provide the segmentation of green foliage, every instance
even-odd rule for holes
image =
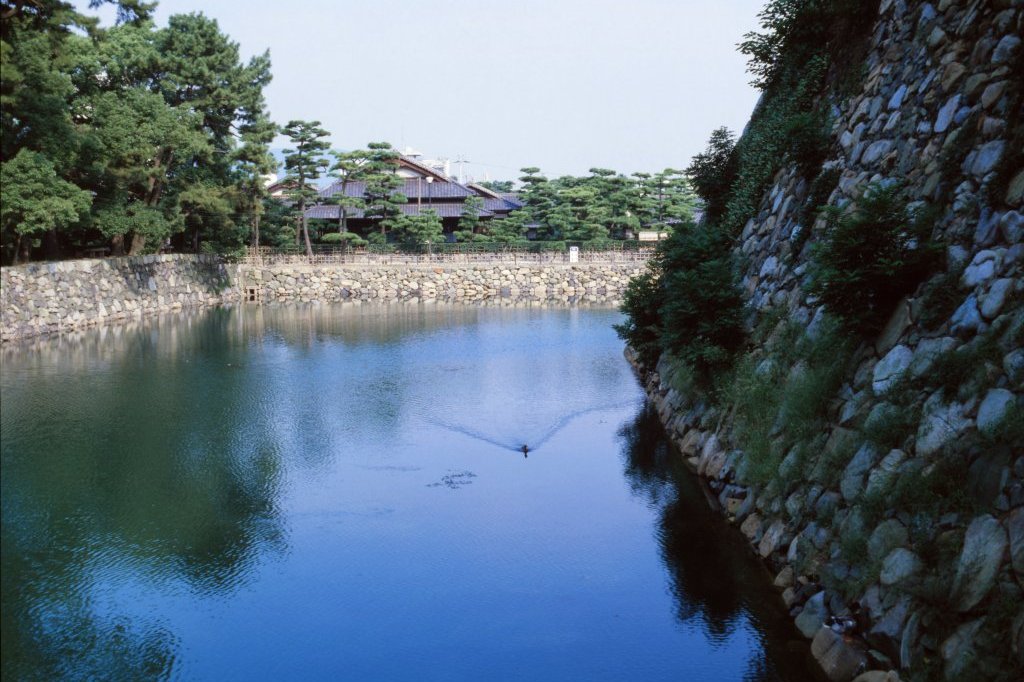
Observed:
[[[795,259],[802,253],[803,249],[811,234],[812,228],[818,214],[827,204],[829,197],[835,189],[841,176],[843,170],[838,166],[824,168],[816,175],[809,188],[808,195],[801,208],[797,220],[800,227],[799,232],[792,238],[790,256]]]
[[[900,186],[876,185],[871,186],[852,210],[831,207],[826,210],[828,221],[824,236],[812,249],[813,290],[832,313],[838,316],[847,331],[868,336],[878,332],[901,297],[913,291],[919,283],[936,265],[940,249],[939,245],[931,240],[931,225],[928,212],[919,209],[910,209],[902,198]]]
[[[385,233],[391,223],[399,218],[401,214],[400,206],[408,200],[398,190],[403,186],[403,182],[396,172],[400,155],[388,142],[370,142],[368,146],[365,180],[364,202],[364,217],[377,221],[381,234]]]
[[[950,318],[962,301],[962,296],[960,290],[960,282],[961,272],[957,270],[950,270],[929,280],[923,288],[919,298],[918,315],[918,322],[926,329],[936,329]]]
[[[626,315],[625,321],[615,326],[616,333],[638,354],[641,364],[647,368],[654,368],[661,351],[661,319],[659,313],[662,298],[659,283],[659,274],[650,268],[638,276],[631,279],[625,291],[621,309]]]
[[[0,204],[0,227],[5,235],[15,235],[14,244],[20,244],[23,237],[40,234],[52,230],[62,229],[78,221],[82,215],[88,212],[92,201],[89,193],[58,177],[55,168],[44,155],[24,149],[12,159],[0,165],[0,184],[3,188],[3,198]]]
[[[353,248],[358,248],[367,246],[368,242],[367,240],[354,233],[350,232],[338,233],[340,232],[329,232],[321,237],[320,242],[324,244],[335,244],[346,245]]]
[[[491,191],[501,193],[510,193],[514,191],[513,181],[482,181],[477,183],[480,186]]]
[[[485,227],[486,236],[489,241],[504,243],[510,243],[524,240],[525,236],[527,215],[524,211],[518,210],[510,213],[507,217],[494,219],[488,222]]]
[[[660,245],[661,281],[663,296],[659,311],[662,323],[662,348],[677,358],[693,367],[702,381],[710,383],[714,373],[728,367],[737,351],[744,345],[746,337],[743,321],[744,307],[743,297],[738,285],[728,237],[713,226],[699,227],[690,223],[679,228]]]
[[[289,137],[295,148],[285,151],[285,167],[287,171],[285,182],[289,183],[287,194],[294,202],[299,223],[307,254],[311,256],[312,252],[305,212],[308,203],[317,197],[317,192],[313,183],[326,168],[329,162],[322,156],[330,148],[325,138],[330,134],[321,127],[319,121],[311,121],[291,120],[282,128],[281,133]]]
[[[750,482],[764,484],[776,477],[779,465],[786,454],[792,451],[800,458],[808,457],[811,447],[822,435],[828,419],[829,408],[841,385],[853,344],[834,321],[826,320],[812,338],[796,325],[785,325],[765,342],[763,354],[748,354],[741,359],[727,384],[724,397],[734,408],[733,430],[736,441],[749,460],[747,471]]]
[[[460,232],[463,233],[463,240],[472,240],[472,236],[476,234],[480,226],[480,212],[483,210],[484,202],[482,198],[474,195],[469,197],[464,201],[458,227]]]
[[[734,135],[726,128],[722,127],[713,131],[705,151],[693,157],[687,171],[696,193],[704,202],[705,214],[709,221],[717,221],[723,214],[737,173]]]
[[[390,223],[393,236],[398,243],[405,245],[418,245],[434,243],[443,241],[443,227],[440,219],[434,211],[428,210],[418,215],[401,215]]]
[[[24,151],[42,155],[62,182],[70,183],[92,196],[91,208],[47,231],[47,242],[67,254],[107,237],[115,253],[152,251],[183,230],[191,231],[178,245],[198,249],[202,240],[217,248],[236,250],[249,231],[256,235],[263,191],[261,176],[272,168],[268,147],[275,130],[267,119],[262,91],[271,78],[267,53],[242,62],[238,45],[221,32],[216,22],[201,14],[173,15],[164,29],[149,22],[155,3],[132,0],[117,2],[119,22],[114,28],[98,29],[96,21],[63,2],[5,3],[0,16],[0,53],[4,62],[0,82],[0,161],[7,164]],[[13,256],[15,233],[6,229],[1,236],[6,257]],[[35,255],[58,256],[58,251]]]
[[[829,147],[831,125],[828,118],[820,108],[793,114],[785,123],[785,134],[788,141],[787,158],[798,166],[804,176],[811,177],[820,172],[822,163],[826,159]]]
[[[608,169],[591,168],[589,177],[564,176],[550,181],[536,167],[522,168],[520,199],[526,204],[522,210],[523,225],[530,224],[536,227],[538,239],[584,241],[627,238],[630,231],[647,228],[664,230],[667,224],[688,220],[692,217],[695,200],[689,181],[681,171],[666,169],[656,174],[636,173],[629,177]]]

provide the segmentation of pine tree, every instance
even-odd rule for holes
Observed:
[[[295,148],[286,151],[285,166],[287,171],[286,182],[290,184],[288,196],[296,203],[298,228],[296,235],[297,243],[300,236],[304,240],[307,256],[312,257],[312,249],[305,212],[308,203],[317,197],[317,190],[309,183],[319,178],[329,162],[322,155],[330,148],[325,139],[330,134],[321,127],[319,121],[311,121],[291,120],[282,129],[282,133],[289,137]]]

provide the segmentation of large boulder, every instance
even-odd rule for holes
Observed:
[[[1006,522],[1009,539],[1011,562],[1013,569],[1019,580],[1024,581],[1024,507],[1013,510],[1009,515]]]
[[[846,501],[853,501],[860,495],[864,488],[865,476],[877,460],[878,452],[872,445],[866,443],[860,447],[844,470],[840,484],[840,491]]]
[[[972,422],[965,414],[965,406],[956,402],[949,404],[943,402],[941,392],[935,392],[925,403],[923,410],[923,416],[917,431],[916,442],[916,455],[921,456],[927,456],[937,451],[956,438],[970,427]]]
[[[825,602],[825,591],[820,591],[809,598],[805,604],[800,614],[796,617],[795,622],[797,628],[807,639],[812,639],[823,625],[828,615],[828,609]]]
[[[826,677],[833,682],[848,682],[865,669],[867,664],[867,655],[859,643],[834,632],[830,628],[822,626],[817,632],[812,642],[811,651]]]
[[[880,523],[872,533],[868,540],[867,547],[870,558],[877,561],[881,560],[896,548],[904,546],[907,542],[909,536],[907,528],[897,519],[888,519]]]
[[[910,550],[905,548],[897,548],[888,554],[883,562],[879,578],[882,585],[888,586],[904,582],[921,570],[922,563],[918,556]]]
[[[992,430],[1002,419],[1006,413],[1013,405],[1015,401],[1015,397],[1013,393],[1005,389],[995,387],[987,392],[979,407],[977,417],[977,427],[983,432]]]
[[[866,489],[866,494],[872,496],[882,494],[888,490],[906,457],[905,453],[898,449],[892,449],[869,474]]]
[[[940,650],[943,660],[946,679],[955,679],[965,672],[974,656],[973,651],[974,640],[984,621],[984,617],[963,624],[948,638],[942,644]]]
[[[880,395],[888,391],[905,372],[913,359],[914,353],[906,345],[896,345],[874,366],[872,381],[872,387],[875,393]]]
[[[982,601],[994,585],[1007,545],[1007,533],[998,521],[990,515],[976,517],[968,526],[951,591],[951,602],[958,611],[964,612],[969,611]]]

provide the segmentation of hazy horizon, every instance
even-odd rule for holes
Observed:
[[[217,20],[224,32],[239,44],[244,59],[270,49],[274,79],[265,91],[272,119],[281,125],[291,119],[319,120],[330,133],[334,148],[351,149],[382,139],[402,149],[409,145],[429,158],[441,157],[466,159],[465,174],[476,179],[515,179],[523,166],[539,166],[548,177],[585,174],[590,167],[607,167],[626,173],[684,167],[704,147],[712,129],[725,125],[739,134],[755,105],[759,93],[748,84],[744,58],[735,48],[745,32],[755,29],[763,0],[733,0],[715,4],[642,0],[632,3],[527,0],[514,4],[461,0],[415,3],[392,0],[358,4],[314,2],[290,5],[284,18],[279,3],[227,0],[211,5],[189,0],[161,0],[155,18],[158,26],[166,26],[169,15],[200,11]],[[98,12],[106,25],[112,21],[112,7]],[[278,139],[274,148],[288,147],[286,138]]]

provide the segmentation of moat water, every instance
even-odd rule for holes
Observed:
[[[395,305],[257,306],[216,309],[4,347],[0,387],[2,478],[2,661],[4,679],[345,680],[793,680],[805,678],[805,656],[768,578],[736,532],[710,511],[695,480],[677,465],[611,326],[621,315],[610,310]]]

